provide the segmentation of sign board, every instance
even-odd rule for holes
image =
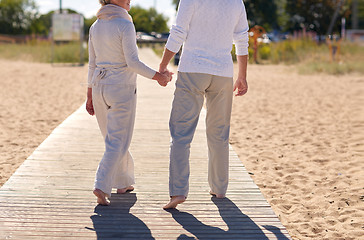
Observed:
[[[63,14],[55,13],[52,18],[53,40],[56,41],[79,41],[81,38],[83,29],[84,21],[82,15],[78,14]]]

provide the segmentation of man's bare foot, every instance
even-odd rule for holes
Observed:
[[[130,186],[128,187],[120,189],[117,189],[117,194],[123,194],[127,192],[133,191],[134,189],[134,187],[132,186]]]
[[[110,205],[110,201],[107,199],[106,195],[103,191],[99,189],[95,189],[93,192],[94,194],[97,198],[97,203],[101,205],[106,206]]]
[[[179,196],[172,196],[169,203],[162,208],[165,209],[172,209],[177,207],[177,205],[183,203],[186,199],[186,197],[182,195],[177,195]]]
[[[224,198],[227,197],[223,194],[217,194],[211,191],[210,190],[210,194],[215,197],[218,198]]]

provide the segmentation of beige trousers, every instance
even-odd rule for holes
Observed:
[[[96,80],[92,87],[93,104],[97,120],[102,134],[105,140],[105,151],[97,170],[95,182],[95,187],[101,190],[109,196],[111,196],[112,188],[124,188],[134,184],[134,164],[133,159],[129,151],[134,126],[136,106],[136,86],[132,84],[103,84]]]
[[[217,194],[225,194],[228,186],[229,173],[229,137],[233,92],[233,79],[208,74],[196,73],[185,73],[179,72],[178,75],[170,119],[170,131],[172,139],[170,151],[170,176],[169,180],[170,196],[183,195],[187,197],[189,189],[189,177],[190,171],[189,166],[190,144],[193,138],[198,121],[200,112],[204,101],[204,95],[206,98],[207,114],[206,119],[206,130],[208,146],[208,180],[211,190]]]

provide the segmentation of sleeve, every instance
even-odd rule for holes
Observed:
[[[138,50],[136,42],[136,35],[135,28],[133,24],[134,23],[131,23],[126,25],[122,34],[122,45],[127,65],[130,68],[135,72],[147,78],[148,78],[152,79],[156,73],[156,71],[152,69],[139,60],[138,54]]]
[[[233,40],[235,45],[236,53],[236,55],[248,55],[249,37],[248,33],[249,27],[247,19],[247,16],[244,4],[245,3],[241,2],[242,6],[241,14],[240,15],[239,20],[235,28],[233,36]]]
[[[96,57],[94,49],[92,42],[92,36],[91,31],[92,33],[92,27],[90,30],[88,46],[89,48],[89,62],[88,79],[88,87],[91,88],[92,86],[92,82],[93,76],[96,66]]]
[[[176,19],[176,23],[171,28],[169,37],[166,44],[166,48],[171,51],[175,53],[178,52],[184,41],[186,40],[189,29],[190,22],[194,13],[195,6],[194,5],[194,0],[180,0],[178,11]]]

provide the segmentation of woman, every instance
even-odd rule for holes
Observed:
[[[95,182],[95,188],[93,192],[97,198],[97,202],[102,205],[110,205],[109,199],[112,188],[117,188],[117,193],[121,194],[133,190],[134,178],[134,164],[129,149],[134,126],[136,103],[136,80],[137,74],[156,80],[164,87],[172,79],[169,72],[162,74],[150,68],[139,60],[136,43],[136,34],[132,19],[128,12],[130,8],[130,0],[99,0],[102,6],[97,15],[97,21],[90,27],[89,46],[89,70],[86,109],[91,116],[95,114],[102,134],[105,140],[105,152],[97,170]]]

